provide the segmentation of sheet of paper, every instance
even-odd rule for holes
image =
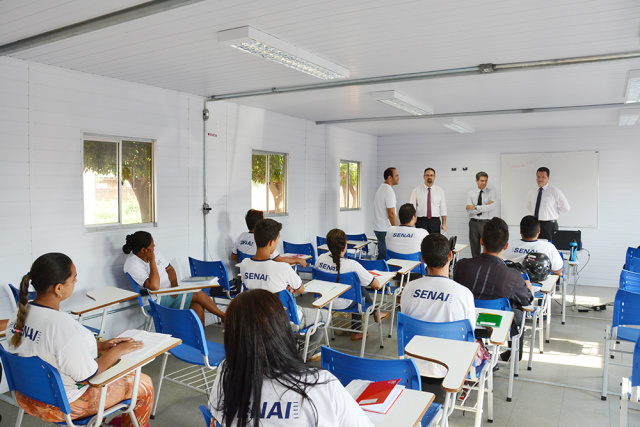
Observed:
[[[166,343],[171,337],[171,335],[165,334],[148,332],[143,330],[132,330],[126,330],[117,337],[129,337],[135,340],[144,342],[144,347],[122,356],[121,359],[132,360],[136,360],[143,359],[146,355],[151,354],[156,350],[156,348]]]

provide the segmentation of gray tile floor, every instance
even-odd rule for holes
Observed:
[[[527,371],[529,332],[525,340],[525,353],[521,364],[520,376],[515,382],[512,402],[506,402],[508,364],[499,362],[500,369],[495,374],[494,425],[498,427],[507,426],[529,427],[544,426],[618,426],[620,379],[631,368],[611,367],[609,378],[609,397],[605,402],[600,399],[602,365],[603,339],[606,326],[610,325],[612,314],[611,305],[604,311],[583,313],[569,309],[565,326],[560,323],[560,300],[558,294],[554,301],[550,343],[545,343],[543,355],[535,351],[532,371]],[[206,404],[207,398],[204,394],[170,383],[164,383],[156,418],[150,421],[151,427],[180,426],[204,427],[204,422],[198,409],[199,405]],[[387,319],[383,324],[384,348],[379,348],[377,326],[371,329],[366,348],[367,357],[397,357],[397,340],[387,338],[389,323]],[[613,301],[616,288],[578,287],[578,304],[588,305],[609,303]],[[473,426],[474,413],[454,411],[450,419],[450,427]],[[359,352],[359,343],[352,343],[348,336],[337,336],[331,347],[347,352]],[[1,425],[14,425],[17,409],[0,400],[0,413],[3,417]],[[156,380],[160,366],[160,358],[145,367],[144,371]],[[209,325],[206,330],[209,339],[221,342],[221,328]],[[25,415],[22,426],[42,426],[46,423]],[[630,411],[629,426],[640,426],[640,412]],[[488,425],[485,412],[482,425]],[[170,361],[169,366],[177,364]]]

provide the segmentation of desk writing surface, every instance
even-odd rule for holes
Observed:
[[[401,274],[406,274],[410,272],[416,267],[420,265],[421,261],[410,260],[398,259],[394,258],[387,260],[387,265],[392,266],[398,267],[401,269],[394,273]]]
[[[420,426],[420,422],[422,418],[434,399],[434,394],[426,392],[408,389],[405,388],[396,402],[392,405],[387,414],[381,414],[365,411],[364,412],[376,427],[409,427]]]
[[[151,361],[161,354],[181,344],[181,339],[176,338],[172,338],[162,345],[157,347],[157,350],[141,359],[137,360],[130,360],[122,359],[115,365],[90,379],[89,383],[94,386],[102,386],[111,382],[131,372],[135,369]]]
[[[94,301],[94,302],[73,310],[71,312],[72,314],[77,315],[99,309],[104,307],[136,298],[138,294],[134,292],[115,287],[106,287],[102,288],[96,289],[87,292],[86,296]]]
[[[458,253],[467,248],[468,246],[469,245],[458,243],[457,242],[452,252],[457,253]]]
[[[150,294],[158,295],[169,294],[176,294],[197,292],[198,291],[207,288],[220,286],[216,277],[213,281],[197,282],[179,282],[179,285],[176,287],[172,287],[163,289],[153,290],[149,290]]]
[[[371,270],[370,273],[377,279],[379,283],[383,286],[390,282],[396,276],[397,272],[390,272],[374,270]]]
[[[286,253],[280,256],[283,256],[281,257],[299,258],[305,260],[305,261],[310,259],[313,257],[310,255],[300,254]]]
[[[544,293],[549,293],[553,291],[557,282],[558,282],[560,276],[554,274],[550,274],[544,281],[540,282],[542,286],[540,290]]]
[[[304,284],[305,293],[316,293],[321,295],[321,297],[314,301],[312,305],[317,308],[322,308],[347,291],[351,287],[348,285],[319,280],[312,280]]]
[[[479,314],[483,313],[499,315],[502,319],[499,327],[489,327],[492,332],[490,338],[491,344],[502,345],[507,341],[511,325],[514,317],[514,313],[510,311],[505,311],[482,308],[475,308],[476,318],[476,325]],[[482,326],[481,324],[476,326]]]
[[[411,340],[405,347],[405,353],[410,356],[421,359],[436,362],[448,368],[448,371],[442,383],[442,387],[445,391],[452,392],[457,392],[461,390],[464,384],[464,380],[472,365],[477,351],[479,347],[479,343],[421,336],[414,336]]]
[[[362,248],[366,246],[372,242],[370,241],[356,241],[348,240],[347,243],[350,249],[355,249],[357,250]],[[327,244],[322,244],[317,247],[318,251],[319,250],[329,251],[328,246]]]

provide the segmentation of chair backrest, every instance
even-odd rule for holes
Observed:
[[[630,291],[622,289],[619,289],[616,294],[614,303],[612,327],[640,325],[640,293]]]
[[[322,250],[318,249],[321,245],[325,245],[327,243],[326,241],[326,237],[317,236],[316,239],[316,243],[317,243],[316,247],[318,254],[319,256]],[[326,252],[324,251],[323,251],[322,252]]]
[[[361,306],[363,305],[362,291],[359,278],[355,272],[348,273],[341,273],[339,283],[350,285],[352,287],[339,297],[341,298],[348,299],[354,301]],[[338,282],[336,274],[324,272],[313,268],[312,273],[313,279],[326,281],[335,283]]]
[[[57,407],[65,414],[69,414],[71,410],[59,372],[52,366],[36,356],[30,357],[23,357],[12,354],[7,351],[0,344],[0,355],[5,376],[10,390],[14,390],[37,401]]]
[[[289,291],[286,289],[279,292],[280,299],[285,309],[290,322],[294,323],[296,325],[300,325],[300,320],[298,315],[297,306],[293,297]]]
[[[253,255],[246,254],[239,250],[237,250],[237,252],[238,262],[242,262],[245,258],[251,258]]]
[[[199,408],[203,415],[205,422],[205,427],[210,427],[210,424],[213,417],[207,406],[203,405],[200,405]]]
[[[482,299],[474,299],[474,304],[476,308],[481,308],[506,311],[511,311],[511,306],[510,302],[508,298],[499,298],[497,299],[484,300]]]
[[[13,284],[8,284],[8,286],[10,290],[16,304],[18,303],[19,299],[19,289],[12,285]],[[29,292],[28,293],[28,300],[30,301],[34,299],[36,295],[36,291],[31,291]]]
[[[451,322],[428,322],[416,319],[399,312],[398,315],[398,335],[398,355],[403,356],[405,347],[415,335],[472,342],[475,341],[474,329],[469,320],[467,319]]]
[[[640,292],[640,272],[634,272],[626,270],[622,270],[620,277],[619,288],[622,289],[634,292]]]
[[[125,274],[128,279],[133,291],[138,293],[138,295],[137,299],[141,308],[144,309],[146,305],[144,299],[143,301],[143,297],[148,296],[148,292],[133,279],[129,273],[125,273]]]
[[[200,351],[207,358],[209,354],[202,324],[194,311],[190,309],[173,309],[162,306],[151,300],[148,301],[150,305],[156,332],[171,335],[182,340],[182,344],[192,347]]]
[[[362,234],[346,234],[347,240],[357,241],[361,241],[365,242],[369,240],[368,239],[365,233],[360,233]],[[364,253],[368,253],[369,249],[367,248],[370,246],[366,245],[368,246],[365,246],[360,250]]]
[[[397,259],[409,260],[420,261],[420,265],[413,269],[411,272],[414,273],[422,274],[423,276],[426,275],[426,269],[425,265],[422,261],[420,252],[417,252],[409,254],[402,254],[395,252],[391,251],[387,249],[387,260],[394,258]]]
[[[366,270],[370,271],[374,270],[387,272],[391,270],[385,260],[370,260],[358,258],[354,259],[363,266]]]
[[[283,249],[284,253],[298,254],[309,255],[312,257],[309,261],[308,259],[306,264],[315,265],[316,259],[315,251],[312,244],[310,243],[299,244],[291,243],[283,241]]]
[[[345,386],[355,379],[378,381],[397,379],[401,380],[399,384],[404,386],[409,389],[421,391],[421,378],[416,363],[411,359],[372,359],[359,357],[345,354],[322,345],[321,352],[321,362],[322,368],[330,372]]]
[[[218,284],[228,292],[230,288],[227,268],[222,261],[202,261],[189,257],[190,275],[197,277],[203,277],[214,276],[218,278]]]
[[[640,249],[636,248],[630,247],[627,250],[625,264],[626,269],[633,272],[640,272]]]

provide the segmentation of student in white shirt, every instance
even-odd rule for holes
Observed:
[[[522,263],[527,254],[533,252],[542,253],[548,256],[551,262],[551,269],[555,275],[561,275],[562,273],[564,262],[558,250],[551,242],[544,240],[538,240],[540,233],[540,222],[533,215],[528,215],[523,217],[520,223],[520,227],[521,239],[512,241],[502,255],[503,259],[512,261]]]
[[[422,259],[427,265],[429,276],[408,282],[401,295],[401,310],[404,314],[420,320],[431,322],[450,322],[468,319],[473,327],[475,326],[475,307],[473,294],[469,289],[449,278],[449,267],[452,257],[449,241],[445,236],[436,233],[425,237],[421,245]],[[423,381],[423,391],[429,391],[435,393],[439,404],[444,398],[441,387],[442,380],[447,372],[446,368],[433,362],[416,360]]]
[[[19,295],[18,310],[8,322],[6,334],[10,339],[6,347],[9,352],[24,357],[37,356],[58,370],[71,408],[72,419],[94,415],[97,411],[101,388],[88,386],[89,379],[111,367],[124,355],[142,347],[143,343],[134,341],[130,338],[116,338],[98,343],[92,333],[82,326],[68,314],[59,310],[60,303],[71,296],[77,281],[76,267],[68,256],[60,253],[48,253],[35,260],[30,271],[22,278]],[[49,422],[65,422],[64,414],[58,409],[16,392],[17,403],[28,413]],[[134,413],[140,426],[145,426],[149,419],[154,394],[151,379],[143,372],[140,379],[137,402],[134,408]],[[106,408],[132,396],[134,374],[132,373],[109,385],[106,401]],[[34,301],[28,302],[29,283],[36,290]],[[131,426],[132,422],[128,415],[123,415],[122,426]]]
[[[251,258],[245,258],[240,265],[241,278],[244,285],[249,289],[264,289],[274,294],[287,289],[293,294],[304,294],[304,286],[300,277],[290,265],[272,260],[270,256],[277,246],[282,224],[272,219],[262,219],[256,224],[254,233],[257,250],[255,256]],[[298,306],[298,313],[301,328],[312,325],[315,321],[317,310]],[[323,330],[319,328],[311,339],[317,343],[322,338]],[[326,322],[328,318],[328,310],[321,308],[319,320]]]
[[[240,234],[234,243],[234,247],[232,250],[231,258],[234,262],[239,263],[238,252],[241,252],[246,255],[253,256],[256,254],[257,247],[256,247],[254,235],[255,227],[258,221],[264,218],[264,212],[259,210],[250,209],[245,216],[245,221],[249,231]],[[284,262],[291,265],[298,264],[303,268],[308,265],[304,259],[293,257],[284,257],[280,255],[277,249],[269,256],[274,260],[278,262]]]
[[[388,250],[401,254],[412,254],[420,251],[422,240],[429,234],[427,230],[422,228],[415,228],[417,220],[416,210],[412,203],[406,203],[400,207],[398,214],[401,225],[390,227],[387,231],[386,242]]]
[[[344,258],[347,250],[347,238],[345,232],[339,229],[332,229],[326,236],[328,250],[330,251],[319,256],[316,262],[316,269],[333,274],[337,274],[337,281],[339,281],[340,275],[345,273],[356,272],[359,278],[362,287],[370,287],[374,289],[381,289],[382,286],[375,277],[364,268],[361,264],[354,260]],[[337,298],[333,303],[333,308],[340,309],[350,308],[355,306],[357,302],[341,298]],[[363,300],[371,304],[372,300],[366,289],[362,289]],[[352,333],[351,338],[352,341],[362,340],[364,333]],[[358,314],[352,314],[353,320],[359,322],[362,316]],[[380,316],[383,321],[390,314],[382,311]]]
[[[224,337],[226,360],[221,364],[210,395],[208,406],[215,420],[228,427],[274,427],[319,426],[326,427],[343,426],[356,427],[373,425],[361,408],[332,374],[319,368],[304,364],[298,357],[295,340],[289,326],[288,318],[278,296],[262,289],[256,289],[241,293],[232,300],[228,308]]]
[[[124,253],[128,255],[123,267],[124,272],[129,274],[139,285],[151,290],[167,289],[178,286],[178,282],[175,270],[161,253],[155,250],[155,244],[151,234],[145,231],[138,231],[126,237],[126,242],[122,249]],[[202,291],[181,295],[163,295],[157,301],[160,305],[179,310],[183,296],[185,300],[184,306],[195,311],[204,326],[204,310],[208,311],[219,317],[224,321],[225,316],[224,312],[220,310],[212,299]]]

